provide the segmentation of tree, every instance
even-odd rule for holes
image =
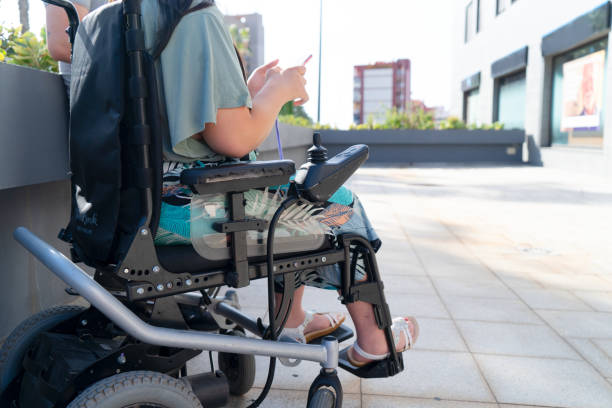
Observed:
[[[229,31],[232,38],[238,51],[244,60],[245,59],[252,54],[249,48],[250,38],[250,27],[239,27],[235,24],[229,25]]]
[[[300,117],[306,119],[311,125],[313,122],[309,116],[304,110],[303,106],[295,106],[293,101],[288,101],[281,109],[279,115],[291,115],[296,117]]]
[[[22,33],[24,33],[29,30],[30,26],[29,25],[29,5],[28,0],[18,0],[19,13],[20,17],[20,22],[22,29]]]

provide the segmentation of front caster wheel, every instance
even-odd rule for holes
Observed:
[[[227,353],[220,352],[218,355],[218,362],[219,368],[225,375],[228,381],[230,393],[233,395],[240,396],[246,394],[253,386],[255,379],[256,365],[254,356],[250,355]],[[244,337],[243,333],[234,329],[230,334]]]
[[[336,408],[336,399],[334,394],[331,390],[324,388],[320,388],[315,392],[311,398],[308,403],[307,408]]]
[[[66,407],[69,408],[202,408],[201,403],[186,383],[179,379],[174,378],[164,374],[148,371],[134,371],[115,375],[99,381],[90,386]]]

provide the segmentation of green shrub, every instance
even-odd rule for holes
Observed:
[[[408,129],[427,130],[435,128],[434,119],[432,114],[425,111],[421,106],[411,106],[407,112],[400,112],[395,108],[387,111],[386,115],[385,122],[381,124],[383,129]],[[374,128],[380,127],[375,125]]]
[[[452,129],[466,129],[466,125],[462,120],[455,116],[451,116],[446,119],[440,122],[439,125],[439,129],[443,130]]]
[[[497,131],[505,129],[504,128],[504,124],[500,122],[495,122],[491,124],[489,124],[485,123],[480,125],[474,124],[470,124],[468,128],[471,130],[493,130]]]
[[[24,66],[51,72],[57,72],[57,62],[51,58],[47,49],[45,28],[41,29],[40,39],[30,31],[21,34],[21,27],[11,28],[7,28],[0,26],[0,62]]]
[[[312,122],[308,121],[308,119],[302,117],[291,115],[279,115],[278,120],[279,118],[279,122],[291,125],[305,127],[310,127],[312,126]]]
[[[299,126],[304,127],[311,128],[315,130],[327,130],[332,129],[332,126],[328,124],[313,123],[309,118],[307,118],[290,114],[280,114],[278,118],[280,123],[283,123],[295,126]]]
[[[315,130],[328,130],[332,129],[332,126],[328,124],[324,124],[316,123],[312,125],[312,128]]]

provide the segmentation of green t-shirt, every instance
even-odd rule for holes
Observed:
[[[204,161],[219,161],[225,158],[214,152],[203,142],[189,138],[193,135],[203,130],[206,123],[216,123],[217,110],[221,108],[252,107],[252,101],[242,73],[230,34],[224,23],[223,16],[215,5],[188,14],[181,19],[160,57],[162,79],[171,143],[173,152],[188,159],[196,159]],[[158,28],[159,8],[157,0],[143,0],[142,5],[143,23],[146,47],[151,51],[155,45]],[[192,7],[201,1],[194,0]]]

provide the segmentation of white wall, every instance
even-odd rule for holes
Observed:
[[[542,142],[542,118],[549,112],[543,112],[544,84],[545,61],[541,54],[541,41],[542,37],[579,16],[603,4],[604,0],[518,0],[500,15],[496,15],[496,0],[480,0],[480,30],[468,44],[464,43],[465,10],[469,0],[460,0],[455,2],[454,22],[453,57],[454,64],[451,90],[452,94],[450,111],[452,115],[461,116],[462,112],[463,96],[461,90],[461,80],[481,71],[480,100],[480,118],[485,123],[491,123],[493,116],[493,104],[494,82],[491,76],[491,63],[525,46],[529,47],[528,63],[526,79],[527,85],[525,121],[526,133],[534,136],[538,145]],[[606,137],[608,145],[612,150],[612,135]],[[612,113],[612,104],[607,104],[609,112]],[[477,0],[472,0],[475,12]],[[611,126],[607,126],[607,134],[612,131]],[[608,86],[612,83],[609,79]]]

